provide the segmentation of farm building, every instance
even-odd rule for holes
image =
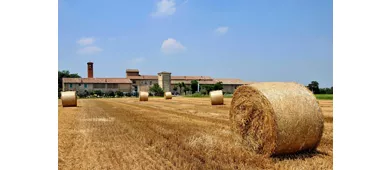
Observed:
[[[239,79],[217,78],[212,78],[208,76],[172,76],[170,72],[161,72],[156,75],[140,75],[139,70],[137,69],[126,69],[126,78],[93,78],[93,63],[88,61],[87,66],[88,78],[63,78],[63,91],[77,91],[81,92],[85,91],[100,90],[104,92],[113,91],[131,92],[134,91],[148,91],[153,84],[158,83],[162,87],[164,91],[172,91],[175,84],[183,82],[186,86],[190,86],[192,80],[197,80],[200,85],[215,84],[218,82],[223,82],[223,91],[233,93],[235,89],[239,86],[245,84],[249,84]],[[180,89],[178,87],[178,92]]]

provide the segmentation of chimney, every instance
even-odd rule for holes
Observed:
[[[88,74],[88,78],[93,78],[93,62],[88,62],[87,64]]]

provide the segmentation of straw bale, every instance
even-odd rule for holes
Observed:
[[[224,103],[223,97],[223,93],[222,90],[215,90],[217,91],[212,91],[208,94],[210,94],[211,104],[214,105],[223,105]]]
[[[170,92],[165,92],[164,94],[164,98],[167,99],[172,99],[172,93]]]
[[[143,92],[141,91],[139,95],[139,100],[142,101],[148,101],[148,97],[149,93],[147,92]]]
[[[294,153],[301,151],[315,149],[318,145],[322,136],[324,125],[324,119],[319,105],[313,93],[304,86],[294,82],[268,82],[266,83],[257,83],[249,85],[244,85],[237,88],[233,95],[229,116],[232,123],[232,130],[237,137],[247,146],[258,153],[263,154],[267,156]]]
[[[77,106],[77,96],[75,91],[67,91],[65,92],[61,92],[61,96],[62,106],[65,107],[73,107]]]

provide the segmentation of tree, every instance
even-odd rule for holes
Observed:
[[[198,81],[196,80],[192,80],[191,83],[191,89],[192,93],[195,93],[198,89]]]
[[[149,92],[157,96],[163,96],[164,94],[164,92],[162,88],[156,83],[149,89]]]
[[[222,90],[223,88],[222,82],[218,82],[214,85],[213,90]]]
[[[320,92],[319,87],[319,83],[317,81],[313,81],[309,84],[308,84],[307,88],[308,86],[309,89],[310,90],[315,94],[319,94]]]
[[[177,87],[178,89],[177,85],[174,85],[173,90],[173,91],[177,91]]]
[[[70,73],[68,70],[64,70],[62,71],[58,71],[58,87],[59,91],[62,91],[63,88],[62,85],[63,82],[62,81],[63,78],[81,78],[77,73],[71,74]]]
[[[206,90],[207,94],[214,89],[214,85],[210,85],[208,84],[206,85],[202,85],[201,88],[205,90]]]
[[[189,87],[185,86],[184,87],[184,92],[187,92],[191,90]]]
[[[125,94],[121,91],[117,91],[116,90],[115,95],[119,97],[123,97],[124,95]]]
[[[184,89],[183,88],[185,87],[185,83],[183,82],[179,82],[181,83],[177,83],[176,86],[180,88],[180,93],[182,93]]]

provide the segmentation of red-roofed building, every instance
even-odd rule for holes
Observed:
[[[218,82],[222,82],[223,86],[223,91],[233,93],[235,89],[239,86],[244,84],[248,84],[248,82],[244,82],[240,79],[220,78],[213,79],[209,76],[171,76],[171,72],[161,72],[156,75],[141,75],[138,69],[126,69],[126,78],[93,78],[93,71],[92,62],[88,62],[87,65],[88,78],[63,78],[63,91],[75,91],[84,92],[85,90],[89,91],[100,90],[104,92],[111,91],[121,91],[125,92],[138,91],[148,91],[151,86],[156,83],[163,87],[164,91],[173,91],[173,87],[177,84],[182,82],[189,87],[192,80],[197,80],[200,85],[214,84]]]

